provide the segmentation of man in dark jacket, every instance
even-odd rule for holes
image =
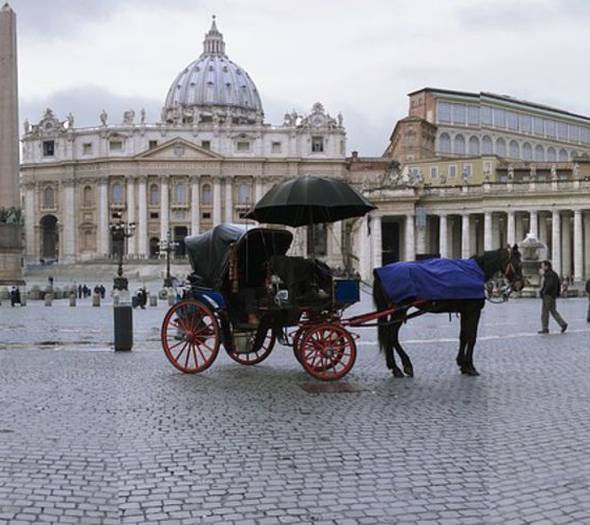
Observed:
[[[587,318],[587,322],[590,323],[590,277],[586,282],[585,286],[585,290],[588,296],[589,303],[588,304]]]
[[[550,262],[546,260],[541,263],[541,269],[543,273],[543,282],[540,294],[542,301],[542,317],[541,315],[542,329],[538,332],[541,334],[549,334],[549,315],[550,313],[561,328],[563,334],[567,329],[568,325],[556,310],[556,300],[560,293],[560,288],[561,284],[558,275],[552,270],[552,266]]]

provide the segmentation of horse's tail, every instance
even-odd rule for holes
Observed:
[[[388,324],[388,316],[378,318],[378,339],[380,350],[383,352],[391,342],[393,337],[392,330],[392,325]],[[373,287],[373,299],[375,307],[378,311],[383,311],[388,307],[389,301],[385,293],[381,282],[376,272],[374,272]]]

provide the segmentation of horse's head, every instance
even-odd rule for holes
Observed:
[[[513,247],[507,246],[502,255],[502,263],[501,270],[510,283],[511,289],[517,292],[521,291],[524,287],[526,283],[526,280],[522,272],[522,266],[521,255],[516,243]]]

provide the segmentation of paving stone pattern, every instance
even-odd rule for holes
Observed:
[[[388,373],[374,343],[374,329],[362,330],[357,364],[344,381],[349,387],[325,392],[298,366],[289,348],[278,348],[264,364],[249,368],[234,363],[223,353],[208,372],[194,376],[179,374],[158,349],[157,332],[165,307],[135,313],[136,345],[132,354],[110,352],[112,308],[29,305],[23,309],[0,306],[0,310],[0,524],[62,523],[103,524],[137,523],[304,524],[531,524],[590,523],[590,328],[584,317],[587,299],[560,300],[559,307],[571,326],[566,334],[538,335],[540,303],[529,299],[485,307],[476,357],[481,378],[461,377],[454,364],[458,323],[443,315],[415,319],[401,331],[415,366],[416,378],[395,379]],[[356,311],[372,308],[366,300]]]

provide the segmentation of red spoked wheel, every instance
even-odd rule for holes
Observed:
[[[350,333],[340,325],[329,324],[325,323],[306,330],[300,342],[298,354],[306,371],[315,378],[324,381],[331,381],[341,379],[351,370],[356,358],[356,345],[354,339]]]
[[[220,343],[220,333],[218,321],[211,309],[201,302],[193,299],[186,299],[175,304],[169,309],[163,321],[161,332],[161,340],[164,351],[171,364],[184,373],[199,373],[209,368],[217,356]]]
[[[253,349],[256,336],[255,331],[248,339],[245,350],[241,351],[236,348],[234,343],[234,349],[226,349],[229,356],[235,361],[246,366],[258,364],[265,360],[270,354],[274,346],[276,339],[272,330],[273,329],[269,329],[261,346],[258,350],[254,351]]]
[[[299,354],[301,341],[308,328],[305,326],[301,326],[293,335],[292,345],[294,354],[298,362],[303,365],[302,359]]]

